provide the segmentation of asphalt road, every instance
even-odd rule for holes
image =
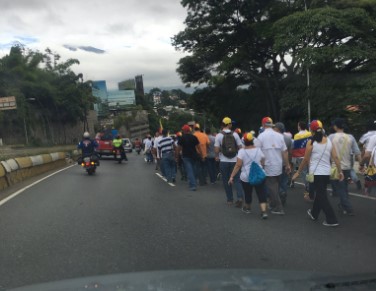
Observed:
[[[266,221],[260,220],[258,204],[253,205],[253,214],[247,214],[225,204],[225,194],[221,184],[202,186],[195,192],[188,191],[187,183],[178,181],[176,187],[172,187],[155,175],[155,166],[144,163],[143,158],[134,154],[129,154],[129,163],[118,164],[110,160],[103,160],[95,176],[89,176],[78,166],[71,167],[33,186],[0,207],[0,290],[8,288],[58,280],[89,276],[140,271],[219,268],[250,268],[326,272],[343,275],[376,271],[376,201],[353,197],[352,201],[357,214],[353,217],[339,216],[340,225],[337,229],[322,226],[323,216],[316,222],[309,220],[306,214],[309,204],[302,199],[302,187],[290,189],[285,217],[270,215]],[[338,201],[331,198],[334,206]]]

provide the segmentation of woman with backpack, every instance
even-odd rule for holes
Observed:
[[[245,203],[242,209],[243,212],[247,213],[251,213],[251,209],[252,197],[253,188],[255,188],[258,198],[260,205],[261,211],[261,215],[262,219],[267,219],[268,216],[266,211],[267,203],[265,188],[265,178],[251,184],[249,179],[251,166],[254,161],[257,165],[256,168],[263,173],[262,167],[264,166],[265,158],[263,152],[258,148],[254,144],[254,138],[252,133],[245,133],[243,137],[245,147],[239,150],[237,157],[237,161],[229,180],[228,183],[231,184],[233,183],[234,177],[238,172],[241,168],[240,180],[244,191],[245,197]]]

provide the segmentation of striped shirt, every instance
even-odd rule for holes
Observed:
[[[166,154],[172,151],[173,151],[174,147],[174,142],[172,138],[170,137],[163,137],[163,138],[159,140],[158,145],[158,149],[161,153],[163,157],[163,154]]]

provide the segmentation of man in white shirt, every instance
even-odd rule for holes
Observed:
[[[152,144],[151,137],[149,134],[148,137],[143,141],[144,147],[144,151],[146,158],[145,162],[146,161],[148,163],[152,163],[153,161],[152,148]]]
[[[364,155],[360,162],[360,164],[359,171],[363,173],[365,169],[364,165],[366,164],[370,164],[373,160],[373,165],[376,165],[376,135],[372,135],[374,136],[370,137],[366,147]],[[371,187],[367,189],[368,194],[372,195],[376,195],[376,187]],[[373,158],[372,159],[372,160],[369,159]]]
[[[229,179],[237,160],[237,151],[242,147],[242,143],[240,138],[238,134],[231,131],[232,125],[232,121],[229,117],[225,117],[222,121],[223,130],[216,135],[215,140],[214,146],[215,156],[216,161],[220,161],[220,169],[221,175],[227,198],[227,204],[232,206],[233,202],[233,193],[232,186],[228,184]],[[240,170],[234,177],[234,183],[237,193],[237,200],[235,204],[236,207],[240,208],[242,207],[244,192],[240,180]],[[231,144],[225,140],[229,141],[233,141],[233,145],[231,149],[227,145]]]
[[[343,118],[338,118],[333,121],[333,128],[336,133],[329,135],[329,139],[330,139],[336,151],[338,157],[341,163],[341,168],[345,178],[341,181],[337,180],[333,181],[334,188],[339,196],[340,198],[340,204],[339,206],[344,213],[342,214],[353,215],[353,208],[351,203],[349,199],[348,190],[348,179],[351,177],[350,174],[352,166],[352,152],[355,156],[357,161],[360,161],[360,151],[355,139],[352,135],[344,133],[345,123]]]
[[[279,187],[280,175],[282,174],[283,162],[285,163],[285,170],[288,175],[292,171],[288,159],[288,151],[283,136],[279,133],[273,130],[273,120],[269,117],[264,117],[262,120],[262,126],[264,130],[258,137],[258,144],[265,156],[265,165],[264,169],[266,174],[266,179],[265,183],[270,199],[270,207],[272,208],[271,213],[274,214],[285,215],[279,195]]]
[[[163,167],[162,163],[161,162],[161,158],[158,150],[159,142],[163,137],[164,136],[161,136],[159,132],[156,132],[154,140],[153,151],[154,158],[155,158],[157,163],[156,166],[156,170],[160,170],[163,177],[166,177]]]

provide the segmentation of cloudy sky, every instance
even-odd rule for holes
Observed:
[[[76,58],[80,61],[80,65],[73,68],[75,72],[83,72],[85,80],[106,80],[108,89],[115,89],[119,81],[143,74],[145,87],[151,87],[182,86],[181,80],[176,72],[177,63],[180,58],[184,56],[181,52],[177,52],[171,44],[171,37],[184,28],[184,20],[186,16],[186,11],[181,5],[179,0],[61,0],[0,0],[1,13],[0,22],[0,57],[8,54],[11,44],[17,41],[32,49],[43,51],[48,47],[62,56],[62,59]],[[85,50],[79,47],[92,47],[102,51],[94,52]]]

